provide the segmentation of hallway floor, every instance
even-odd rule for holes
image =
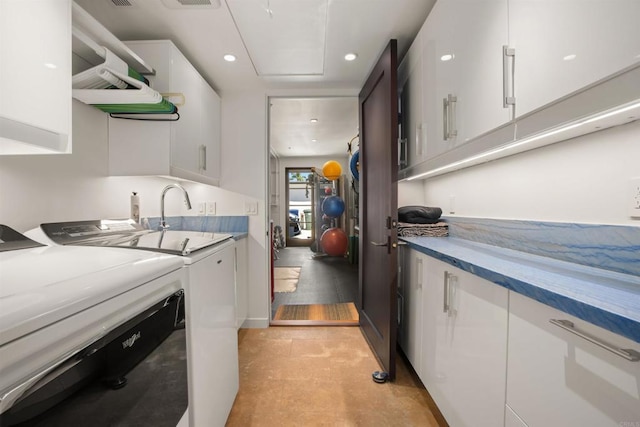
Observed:
[[[286,304],[330,304],[356,301],[358,289],[358,265],[349,263],[346,257],[320,257],[314,258],[314,253],[307,247],[287,247],[279,250],[279,258],[274,261],[274,267],[301,267],[299,281],[296,291],[291,293],[277,292],[272,303],[272,319],[279,305]]]
[[[432,404],[429,395],[401,355],[398,355],[397,378],[394,383],[378,384],[372,381],[371,374],[380,368],[358,327],[306,327],[282,326],[263,329],[241,329],[239,336],[240,388],[226,426],[371,426],[420,426],[424,427],[445,425],[439,424],[430,408]]]

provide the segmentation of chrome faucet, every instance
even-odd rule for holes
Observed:
[[[160,225],[162,230],[165,230],[170,227],[168,226],[165,220],[164,202],[166,193],[172,188],[177,188],[183,191],[184,197],[184,202],[188,209],[192,209],[191,203],[186,189],[180,185],[175,183],[166,186],[163,190],[161,194],[161,212]]]

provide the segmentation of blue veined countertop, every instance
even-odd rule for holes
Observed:
[[[519,251],[453,237],[401,237],[411,248],[469,272],[508,289],[524,295],[640,343],[640,277],[563,261]]]

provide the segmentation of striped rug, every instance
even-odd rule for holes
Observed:
[[[276,311],[272,324],[305,325],[359,325],[359,314],[353,302],[348,303],[324,304],[280,305]]]

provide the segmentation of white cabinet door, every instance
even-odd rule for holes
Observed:
[[[129,47],[153,66],[157,74],[149,77],[151,87],[163,94],[181,94],[183,97],[174,95],[169,98],[178,104],[179,120],[171,122],[152,122],[124,120],[110,118],[109,123],[110,138],[110,175],[169,175],[218,186],[220,175],[220,156],[221,148],[220,131],[221,117],[220,98],[182,54],[169,40],[126,42]]]
[[[422,286],[424,277],[423,273],[424,260],[426,256],[417,251],[403,247],[401,264],[403,269],[401,286],[402,294],[401,318],[400,325],[401,329],[400,338],[400,345],[415,371],[420,377],[422,341]]]
[[[200,147],[203,143],[201,120],[203,102],[202,97],[202,78],[181,53],[176,48],[172,46],[171,52],[172,56],[172,67],[170,73],[170,86],[171,92],[178,92],[184,95],[184,105],[179,106],[180,120],[171,123],[171,166],[176,169],[196,173],[201,173],[201,158]]]
[[[433,258],[427,256],[425,267],[425,283],[423,287],[423,304],[422,380],[447,421],[451,426],[500,426],[504,424],[508,303],[508,293],[506,289]]]
[[[236,326],[234,277],[235,255],[235,245],[231,245],[188,266],[189,280],[185,293],[188,362],[189,418],[189,426],[224,426],[239,388],[238,347]]]
[[[640,26],[637,21],[640,14],[640,1],[634,0],[509,0],[509,45],[515,49],[515,81],[516,115],[520,116],[606,77],[640,60]]]
[[[528,298],[512,292],[510,296],[507,385],[507,403],[529,427],[561,426],[566,427],[605,427],[634,426],[640,424],[640,362],[631,362],[551,323],[551,319],[572,321],[576,328],[620,348],[640,350],[639,344]]]
[[[219,180],[221,169],[220,155],[221,151],[221,100],[219,95],[202,78],[202,85],[201,92],[203,99],[202,105],[201,120],[202,144],[207,147],[203,153],[199,153],[204,156],[200,166],[200,173],[214,180]]]
[[[0,154],[22,154],[67,153],[71,151],[71,0],[1,0],[0,5]]]
[[[511,109],[503,107],[503,70],[502,51],[508,40],[508,21],[507,0],[449,0],[437,2],[428,16],[422,36],[422,54],[424,103],[423,108],[426,115],[427,158],[431,158],[482,134],[498,127],[511,119]]]
[[[398,70],[399,92],[401,98],[402,128],[402,137],[404,141],[405,158],[406,164],[400,164],[401,168],[417,165],[425,160],[426,125],[423,113],[423,103],[424,95],[423,91],[422,50],[422,40],[420,32],[407,52]]]

